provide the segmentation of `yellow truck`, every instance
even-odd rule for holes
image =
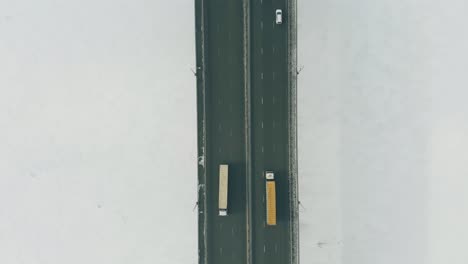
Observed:
[[[277,220],[276,219],[276,197],[275,182],[274,173],[271,171],[267,171],[265,172],[266,184],[266,224],[270,226],[272,226],[276,225]]]
[[[229,166],[225,164],[221,164],[219,167],[219,197],[218,201],[219,205],[219,216],[227,216],[228,206],[228,168]]]

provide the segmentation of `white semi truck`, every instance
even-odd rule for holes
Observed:
[[[229,166],[226,164],[221,164],[219,167],[219,201],[218,199],[219,207],[219,216],[227,216],[228,208],[228,176]]]

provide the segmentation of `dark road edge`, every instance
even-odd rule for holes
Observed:
[[[288,115],[289,119],[289,151],[290,155],[289,168],[291,174],[290,187],[290,218],[291,228],[290,232],[291,250],[291,264],[299,264],[299,225],[298,174],[298,164],[297,153],[298,149],[297,138],[297,77],[298,73],[297,66],[297,0],[288,0],[289,19],[288,30],[288,47],[289,89],[288,89],[290,101],[288,107],[289,111]]]
[[[205,0],[195,0],[195,30],[196,52],[196,77],[197,99],[197,134],[198,146],[197,153],[198,173],[198,181],[197,185],[198,193],[198,198],[197,202],[198,206],[198,263],[203,264],[207,264],[207,238],[206,240],[207,215],[204,209],[207,207],[206,194],[206,130],[206,77],[205,61],[206,57],[207,44],[205,30],[206,18],[205,14],[206,10]]]

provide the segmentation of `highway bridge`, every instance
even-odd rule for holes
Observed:
[[[296,0],[195,0],[196,20],[198,150],[198,182],[199,264],[295,264],[299,263],[298,226],[296,112]],[[274,171],[276,184],[276,225],[266,226],[265,171]],[[219,168],[221,164],[229,164],[228,216],[219,216],[218,209]],[[282,10],[283,23],[275,23],[275,12],[278,8]]]

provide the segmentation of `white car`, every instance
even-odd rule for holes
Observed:
[[[280,9],[276,9],[275,13],[276,23],[277,24],[282,24],[282,10]]]

